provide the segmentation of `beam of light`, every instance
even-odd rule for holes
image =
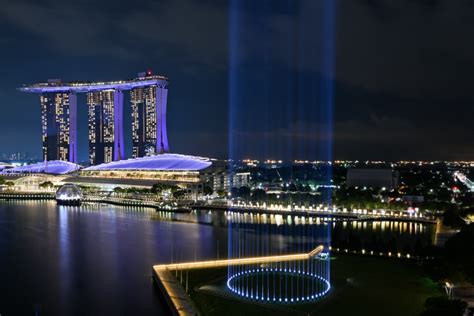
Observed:
[[[229,66],[228,73],[228,145],[228,157],[231,159],[235,158],[234,147],[234,134],[233,136],[235,126],[234,121],[236,118],[236,112],[239,102],[238,98],[239,94],[239,77],[238,73],[239,69],[239,60],[240,36],[239,27],[240,11],[239,0],[231,0],[229,6],[228,16],[229,21],[228,30],[228,62]]]
[[[326,124],[321,124],[327,128],[325,132],[326,138],[324,151],[326,154],[326,161],[333,161],[333,121],[334,99],[335,61],[335,56],[336,52],[335,48],[336,42],[336,9],[337,1],[333,0],[324,0],[323,9],[323,24],[322,28],[323,34],[323,50],[322,59],[323,71],[321,91],[321,102]],[[326,229],[327,243],[325,246],[329,249],[331,237],[331,233],[329,224]],[[332,178],[332,163],[327,170],[327,181],[329,185]],[[330,280],[330,265],[328,264],[325,268],[324,274],[327,280]],[[326,190],[327,194],[326,198],[326,202],[329,206],[331,203],[331,194],[329,190]]]
[[[287,9],[294,8],[295,16],[287,33],[288,49],[286,49],[288,65],[279,65],[277,52],[273,51],[282,38],[272,39],[272,28],[266,28],[265,19],[276,12],[272,2],[253,2],[242,0],[230,0],[228,14],[228,141],[229,173],[233,171],[233,160],[238,158],[249,149],[255,154],[273,154],[283,148],[287,149],[283,157],[293,157],[293,155],[317,154],[318,159],[332,161],[333,157],[333,122],[335,49],[335,1],[324,0],[316,5],[302,6],[288,2]],[[323,236],[325,246],[330,244],[330,224],[317,232],[301,218],[289,219],[288,223],[278,227],[269,226],[260,215],[250,215],[250,221],[241,221],[238,217],[228,220],[228,261],[218,263],[228,267],[228,281],[232,280],[233,293],[250,299],[284,302],[299,302],[321,297],[322,285],[303,278],[297,274],[321,277],[329,283],[329,261],[299,259],[292,256],[311,250],[308,241]],[[264,141],[268,138],[264,135],[262,144],[237,134],[237,129],[246,132],[246,127],[258,137],[260,132],[271,132],[282,129],[290,125],[289,137],[282,137],[277,144]],[[275,296],[275,285],[273,285],[273,298],[269,295],[272,285],[269,281],[271,277],[282,280],[278,285],[280,297]],[[256,262],[246,262],[245,259],[265,258],[279,258],[274,261],[266,261],[264,266],[258,266]],[[328,185],[332,177],[331,164],[327,164],[324,171]],[[270,232],[272,227],[283,231],[280,239]],[[241,61],[247,50],[253,53],[252,58]],[[311,130],[307,127],[320,122],[320,129]],[[314,132],[319,133],[324,137],[305,137]],[[312,73],[312,65],[319,67],[317,76]],[[325,199],[330,204],[330,193],[327,189]],[[244,39],[251,44],[243,47]],[[256,106],[259,111],[252,112]],[[288,108],[281,107],[283,102]]]

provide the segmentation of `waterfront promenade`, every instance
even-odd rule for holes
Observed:
[[[195,209],[222,211],[230,211],[240,213],[262,214],[287,215],[309,217],[327,217],[333,220],[350,221],[391,221],[410,222],[428,224],[435,224],[437,219],[433,216],[429,216],[420,214],[408,214],[408,212],[372,210],[374,211],[360,210],[331,209],[319,207],[315,208],[296,207],[292,209],[287,208],[259,205],[244,205],[224,203],[203,204],[190,201],[167,202],[148,199],[116,197],[108,195],[97,195],[85,194],[82,202],[111,204],[116,205],[136,207],[146,207],[164,211],[177,212],[188,212]],[[11,200],[19,199],[24,200],[49,200],[54,199],[54,193],[38,193],[0,192],[0,199]]]
[[[291,254],[276,256],[254,257],[220,260],[198,261],[157,265],[153,266],[153,279],[161,291],[173,314],[174,315],[189,316],[198,314],[193,304],[177,278],[172,275],[171,271],[198,269],[215,268],[237,265],[264,264],[268,263],[307,260],[313,258],[323,251],[324,246],[319,246],[308,253]]]
[[[269,207],[250,205],[232,205],[221,203],[223,204],[203,204],[192,205],[191,207],[195,209],[220,210],[225,211],[233,211],[239,213],[266,214],[299,216],[310,217],[314,216],[319,217],[329,217],[339,219],[343,221],[390,221],[411,222],[429,224],[436,224],[436,218],[432,216],[414,215],[411,216],[403,212],[393,211],[387,212],[375,211],[365,212],[357,210],[349,211],[334,209],[335,210],[320,208],[316,209],[306,208],[295,208],[291,209],[285,208]]]

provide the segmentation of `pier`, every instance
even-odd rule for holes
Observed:
[[[170,271],[174,271],[195,269],[216,268],[237,265],[261,264],[268,263],[307,260],[313,258],[323,251],[324,246],[319,246],[308,253],[292,254],[276,256],[255,257],[220,260],[215,260],[191,262],[177,263],[157,265],[153,265],[153,279],[161,291],[173,314],[182,316],[199,315],[189,297],[176,277],[174,277]]]

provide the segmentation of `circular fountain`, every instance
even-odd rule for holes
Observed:
[[[233,275],[227,280],[227,286],[230,291],[239,296],[256,301],[282,303],[300,303],[313,301],[323,297],[328,293],[331,287],[328,280],[316,274],[305,271],[291,270],[276,268],[261,268],[259,269],[246,270]]]
[[[227,288],[232,293],[244,299],[271,304],[297,304],[306,303],[318,300],[327,295],[331,288],[330,279],[330,263],[328,249],[329,239],[328,230],[316,225],[312,225],[310,219],[305,217],[283,219],[281,215],[268,215],[232,213],[228,216],[229,226],[229,259],[238,259],[242,264],[233,265],[228,267]],[[282,221],[287,221],[286,225],[281,225]]]

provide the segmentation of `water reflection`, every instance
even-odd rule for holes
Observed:
[[[394,252],[413,253],[432,243],[435,226],[415,223],[328,221],[328,218],[284,215],[269,215],[201,210],[184,213],[157,212],[151,209],[122,207],[94,204],[86,204],[80,207],[59,207],[53,202],[8,201],[0,203],[0,273],[2,277],[0,288],[2,314],[32,314],[38,311],[40,315],[129,314],[163,314],[165,309],[151,286],[151,265],[159,263],[166,263],[187,260],[206,260],[227,255],[229,221],[236,220],[245,226],[245,238],[251,239],[258,231],[267,235],[272,244],[281,251],[295,245],[312,244],[319,238],[317,232],[322,228],[330,228],[333,247],[374,251],[390,250]]]

